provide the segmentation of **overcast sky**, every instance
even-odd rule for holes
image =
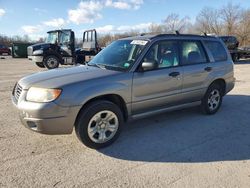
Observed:
[[[80,36],[83,30],[95,28],[101,33],[110,32],[123,32],[132,29],[142,30],[147,27],[152,23],[161,23],[166,16],[171,13],[176,13],[181,16],[188,16],[192,22],[194,21],[197,15],[202,8],[206,6],[210,7],[219,8],[225,5],[229,2],[233,2],[233,4],[238,4],[245,8],[250,8],[250,0],[125,0],[71,0],[0,0],[0,34],[9,35],[22,35],[27,34],[33,38],[44,36],[48,30],[60,28],[69,28],[73,29],[78,37]]]

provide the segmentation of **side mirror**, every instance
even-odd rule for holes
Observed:
[[[156,63],[154,62],[143,62],[141,66],[142,70],[145,71],[151,70],[155,69],[156,65]]]

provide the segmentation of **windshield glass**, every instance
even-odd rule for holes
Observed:
[[[143,40],[119,40],[112,43],[107,47],[105,48],[92,59],[88,64],[91,65],[96,65],[101,66],[108,69],[112,69],[116,70],[125,71],[132,67],[135,62],[141,53],[147,43],[147,41]]]
[[[48,43],[56,44],[55,43],[57,42],[58,34],[57,32],[52,32],[48,33],[48,35],[46,41]]]

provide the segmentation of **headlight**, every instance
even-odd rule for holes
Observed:
[[[43,50],[35,50],[33,53],[33,55],[39,55],[43,54]]]
[[[52,89],[40,88],[32,87],[28,90],[26,98],[27,101],[36,102],[50,102],[58,98],[60,95],[62,91],[61,89]]]

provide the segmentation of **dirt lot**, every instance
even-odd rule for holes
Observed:
[[[110,147],[99,151],[88,149],[79,142],[74,134],[63,136],[50,136],[34,133],[24,128],[19,121],[17,113],[10,100],[11,91],[16,81],[25,75],[43,70],[24,59],[0,59],[0,170],[0,187],[122,187],[228,187],[250,187],[250,61],[236,63],[235,70],[237,81],[235,89],[224,98],[222,108],[216,115],[208,116],[200,114],[196,108],[183,110],[152,117],[128,124],[119,139]]]

